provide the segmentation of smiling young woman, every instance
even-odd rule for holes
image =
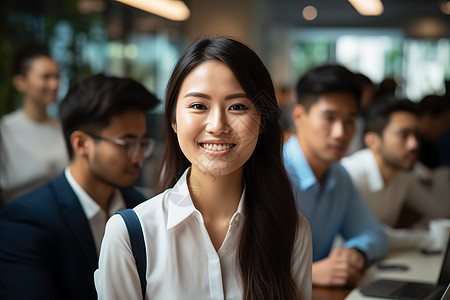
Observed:
[[[275,98],[274,88],[268,72],[256,54],[244,44],[229,38],[201,39],[195,41],[179,60],[168,83],[165,112],[166,148],[160,183],[160,194],[134,209],[143,227],[147,258],[147,297],[156,299],[309,299],[311,295],[311,268],[312,256],[310,228],[305,218],[297,213],[291,186],[282,163],[282,131],[278,122],[279,111]],[[95,280],[100,299],[142,298],[136,267],[130,248],[127,230],[119,216],[113,216],[108,223]]]
[[[231,174],[238,172],[241,177],[244,164],[249,158],[257,144],[261,119],[259,111],[247,96],[229,67],[223,63],[215,60],[211,60],[203,63],[193,69],[183,82],[178,97],[176,109],[176,118],[172,122],[172,126],[177,136],[180,147],[187,159],[192,162],[191,174],[198,177]]]
[[[57,63],[51,56],[47,48],[33,43],[24,45],[16,54],[13,64],[13,74],[12,83],[21,96],[22,104],[20,108],[2,117],[0,121],[0,156],[2,160],[0,167],[0,208],[5,204],[43,184],[58,175],[68,163],[60,121],[47,114],[47,107],[57,101],[57,94],[59,86],[59,67]]]

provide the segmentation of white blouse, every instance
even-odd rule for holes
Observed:
[[[3,151],[1,159],[0,172],[0,183],[4,204],[13,200],[13,199],[34,189],[54,178],[62,172],[69,162],[65,141],[60,122],[55,119],[51,119],[45,122],[37,122],[30,120],[20,109],[3,117],[0,123],[1,140],[0,141],[0,152]]]
[[[187,170],[174,187],[139,205],[134,209],[140,220],[143,229],[147,255],[146,277],[147,281],[146,299],[242,299],[242,282],[236,254],[244,217],[243,212],[244,191],[241,197],[238,209],[231,219],[227,234],[219,250],[215,250],[207,231],[201,214],[194,206],[190,196],[186,180]],[[121,216],[115,215],[108,221],[100,253],[99,266],[94,275],[99,299],[142,299],[140,283],[126,227]],[[299,215],[298,231],[293,251],[292,274],[301,294],[302,299],[310,299],[312,286],[311,279],[312,249],[311,234],[309,224],[303,216]]]

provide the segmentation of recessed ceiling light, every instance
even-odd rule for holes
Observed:
[[[317,14],[317,9],[313,6],[306,6],[303,10],[302,12],[303,18],[309,21],[316,19],[318,12]]]
[[[354,7],[358,12],[360,14],[366,16],[377,16],[382,14],[384,9],[383,5],[381,1],[382,0],[348,0]]]
[[[154,0],[150,1],[146,0],[115,0],[117,1],[151,13],[155,14],[174,21],[183,21],[187,20],[190,16],[190,11],[183,1],[179,0]]]

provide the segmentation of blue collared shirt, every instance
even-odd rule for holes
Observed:
[[[298,211],[308,219],[311,227],[313,246],[313,261],[317,261],[325,258],[329,255],[335,236],[340,234],[346,241],[344,246],[357,248],[366,254],[366,265],[381,257],[386,253],[388,245],[388,239],[382,227],[353,184],[350,177],[340,163],[336,162],[331,164],[326,174],[322,186],[317,180],[300,147],[297,137],[293,135],[284,146],[284,160],[287,171],[292,183]]]

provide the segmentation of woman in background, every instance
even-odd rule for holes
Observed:
[[[143,229],[147,255],[146,276],[147,281],[146,298],[155,299],[311,299],[311,271],[312,253],[310,228],[305,218],[297,213],[291,186],[282,163],[282,132],[278,122],[279,112],[270,75],[257,55],[244,44],[229,38],[203,39],[195,41],[180,58],[168,83],[165,114],[167,142],[160,189],[162,193],[135,208]],[[120,216],[113,216],[108,222],[100,253],[99,268],[94,275],[99,299],[142,299],[140,283],[126,227]]]
[[[13,84],[22,97],[22,104],[21,108],[3,117],[0,122],[1,140],[1,152],[0,187],[1,191],[0,206],[52,179],[61,172],[68,163],[68,157],[60,122],[47,114],[47,106],[57,100],[57,93],[59,85],[59,68],[57,62],[51,58],[46,48],[40,45],[30,44],[24,46],[18,51],[13,64]]]

